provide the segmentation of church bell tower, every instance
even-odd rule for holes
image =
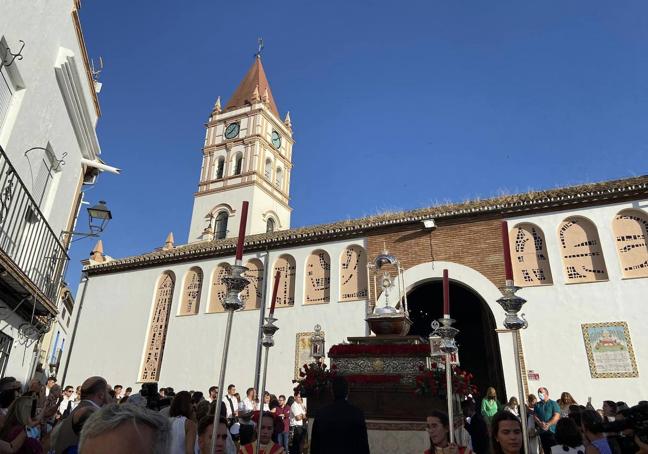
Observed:
[[[245,200],[249,201],[248,221],[246,235],[282,230],[290,228],[289,188],[292,163],[292,127],[289,113],[281,120],[259,55],[257,55],[250,69],[224,108],[218,98],[207,124],[199,186],[195,196],[188,242],[234,237],[238,234],[241,204]]]

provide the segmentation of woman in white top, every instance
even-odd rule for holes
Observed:
[[[194,454],[197,441],[197,427],[194,420],[195,416],[190,393],[186,391],[182,391],[177,394],[174,397],[169,410],[169,415],[171,423],[171,439],[170,454]]]
[[[519,412],[519,408],[518,399],[515,397],[511,397],[508,402],[507,404],[504,408],[504,410],[508,411],[516,416],[520,417]]]

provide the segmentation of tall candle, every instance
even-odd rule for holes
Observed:
[[[242,205],[240,222],[238,239],[236,251],[236,261],[242,261],[243,247],[245,236],[246,226],[247,222],[248,208],[249,204],[248,201],[244,201]]]
[[[443,308],[444,318],[445,316],[449,317],[450,312],[449,289],[449,285],[448,270],[444,268],[443,273]]]
[[[513,275],[510,250],[509,233],[507,221],[501,221],[501,230],[503,249],[504,256],[505,274],[505,278],[508,282],[513,280]]]
[[[274,312],[277,298],[278,288],[281,275],[281,271],[277,270],[275,276],[274,284],[273,288],[271,304],[270,311],[270,317],[272,317]]]

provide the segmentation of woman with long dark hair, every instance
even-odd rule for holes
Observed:
[[[524,452],[523,447],[523,439],[521,422],[519,418],[507,411],[501,411],[493,416],[491,424],[491,439],[493,454],[520,454]]]
[[[427,430],[430,442],[430,449],[426,450],[424,454],[472,454],[471,450],[467,447],[459,446],[455,444],[450,444],[449,437],[450,427],[448,415],[441,411],[434,410],[426,417]]]
[[[170,454],[193,454],[195,449],[197,434],[195,418],[195,414],[192,403],[191,394],[186,391],[182,391],[175,395],[171,403],[169,411],[169,415],[171,423],[171,445]]]

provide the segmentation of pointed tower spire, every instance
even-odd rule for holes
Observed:
[[[228,111],[248,105],[261,100],[261,94],[265,95],[266,89],[268,101],[266,101],[268,107],[278,119],[280,117],[279,112],[273,97],[260,57],[256,56],[253,64],[226,105],[223,111]]]
[[[221,98],[222,97],[218,96],[214,107],[213,112],[218,114],[221,113],[222,110],[221,105]]]
[[[169,250],[174,248],[174,239],[173,232],[170,232],[167,237],[165,243],[164,247],[163,245],[163,250]]]
[[[104,262],[105,258],[103,250],[103,245],[102,240],[98,240],[90,256],[90,260],[96,262]]]
[[[284,121],[284,123],[291,131],[292,129],[292,125],[291,120],[290,113],[289,110],[286,114]]]

